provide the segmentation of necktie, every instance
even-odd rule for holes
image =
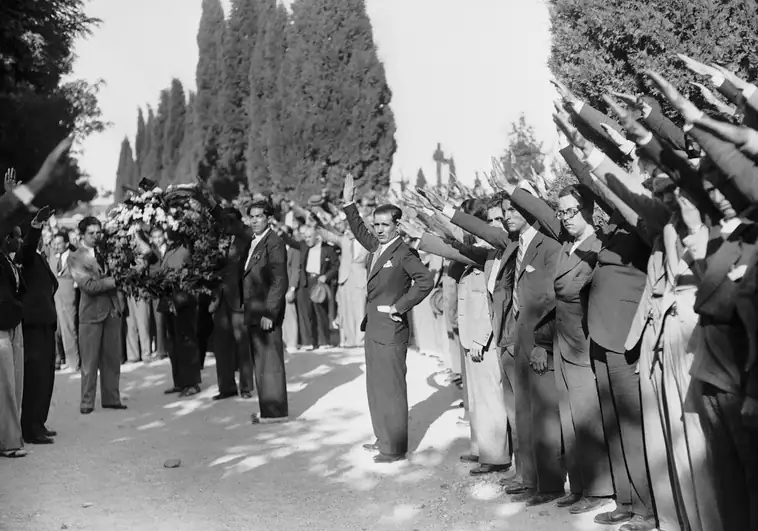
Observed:
[[[60,253],[56,255],[56,274],[60,276],[62,269],[62,262],[61,255]]]
[[[521,265],[525,251],[524,247],[525,247],[524,243],[523,236],[519,236],[519,246],[517,254],[516,264],[514,274],[514,288],[512,301],[513,303],[514,312],[517,313],[519,309],[518,290],[518,280],[521,268]]]
[[[246,271],[248,267],[252,258],[255,248],[255,244],[256,238],[254,237],[251,241],[250,248],[249,250],[247,259],[245,263],[245,269]]]

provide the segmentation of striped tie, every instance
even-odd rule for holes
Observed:
[[[524,256],[525,248],[523,236],[519,236],[519,245],[516,262],[514,274],[514,288],[512,300],[514,314],[518,312],[520,307],[518,297],[518,280],[521,268],[522,261]]]

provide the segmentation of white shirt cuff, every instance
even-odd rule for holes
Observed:
[[[583,101],[581,101],[577,103],[572,103],[572,107],[576,113],[576,114],[580,114],[585,104]]]
[[[449,219],[452,219],[456,212],[456,209],[452,206],[448,205],[443,208],[442,213],[443,215]]]
[[[595,146],[587,157],[586,156],[585,164],[589,166],[590,171],[594,171],[604,160],[606,156],[601,150],[596,147]]]
[[[653,110],[651,106],[644,102],[643,107],[642,114],[642,118],[645,119],[649,117]]]
[[[13,189],[12,191],[21,202],[27,207],[32,204],[32,202],[35,196],[31,191],[26,185],[20,185]]]
[[[636,148],[636,144],[633,142],[626,140],[620,147],[619,145],[619,150],[625,155],[629,156]]]
[[[724,83],[726,81],[724,76],[722,74],[719,73],[711,75],[711,81],[713,85],[717,88],[720,88]]]
[[[344,204],[343,207],[343,208],[347,208],[345,207],[355,204],[354,200],[349,202]]]
[[[653,133],[649,131],[648,132],[642,139],[638,141],[638,145],[642,147],[646,145],[652,141],[653,137]]]
[[[742,93],[745,98],[745,99],[749,99],[757,90],[758,92],[758,88],[757,86],[749,83],[745,89],[743,89]]]

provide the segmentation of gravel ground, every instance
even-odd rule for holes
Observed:
[[[365,390],[363,350],[289,354],[287,364],[291,422],[283,425],[253,426],[249,415],[257,410],[256,400],[231,399],[215,403],[210,398],[216,393],[214,359],[207,359],[202,393],[186,400],[163,395],[171,370],[166,362],[124,366],[121,382],[126,411],[97,410],[87,417],[78,414],[79,377],[72,374],[58,374],[48,427],[59,432],[54,445],[28,447],[30,455],[23,459],[0,459],[0,529],[10,531],[52,531],[62,529],[96,531],[206,531],[389,530],[470,531],[503,530],[559,531],[612,529],[592,523],[593,514],[576,517],[552,506],[531,509],[510,501],[497,484],[500,474],[474,480],[457,457],[468,448],[468,428],[457,424],[459,395],[456,387],[448,385],[437,360],[411,351],[408,357],[408,374],[412,455],[409,461],[377,466],[360,445],[372,439]],[[163,468],[169,459],[181,459],[179,468]]]

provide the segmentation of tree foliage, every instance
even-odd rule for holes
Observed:
[[[516,122],[512,123],[508,141],[508,147],[501,159],[508,179],[514,182],[518,180],[518,175],[524,178],[531,178],[532,170],[541,175],[545,168],[544,161],[543,144],[537,140],[533,127],[527,123],[523,112]]]
[[[552,28],[552,47],[549,65],[554,75],[579,96],[597,108],[607,110],[600,96],[610,90],[634,93],[651,92],[643,70],[652,69],[662,74],[681,91],[699,102],[699,94],[690,84],[694,77],[676,57],[676,53],[682,53],[704,63],[717,63],[737,71],[738,75],[751,80],[758,78],[758,14],[755,1],[747,0],[723,1],[697,0],[550,0]]]
[[[66,136],[75,132],[78,138],[103,130],[106,125],[102,120],[97,101],[98,84],[92,85],[80,80],[64,82],[63,77],[71,73],[74,57],[73,44],[76,39],[88,34],[98,21],[85,16],[83,0],[52,0],[33,2],[18,0],[4,0],[0,5],[0,172],[4,173],[6,168],[14,167],[22,181],[30,179],[41,165],[47,154]],[[40,200],[47,201],[53,209],[68,210],[79,202],[92,200],[96,193],[73,156],[67,156],[67,162],[62,175]]]

